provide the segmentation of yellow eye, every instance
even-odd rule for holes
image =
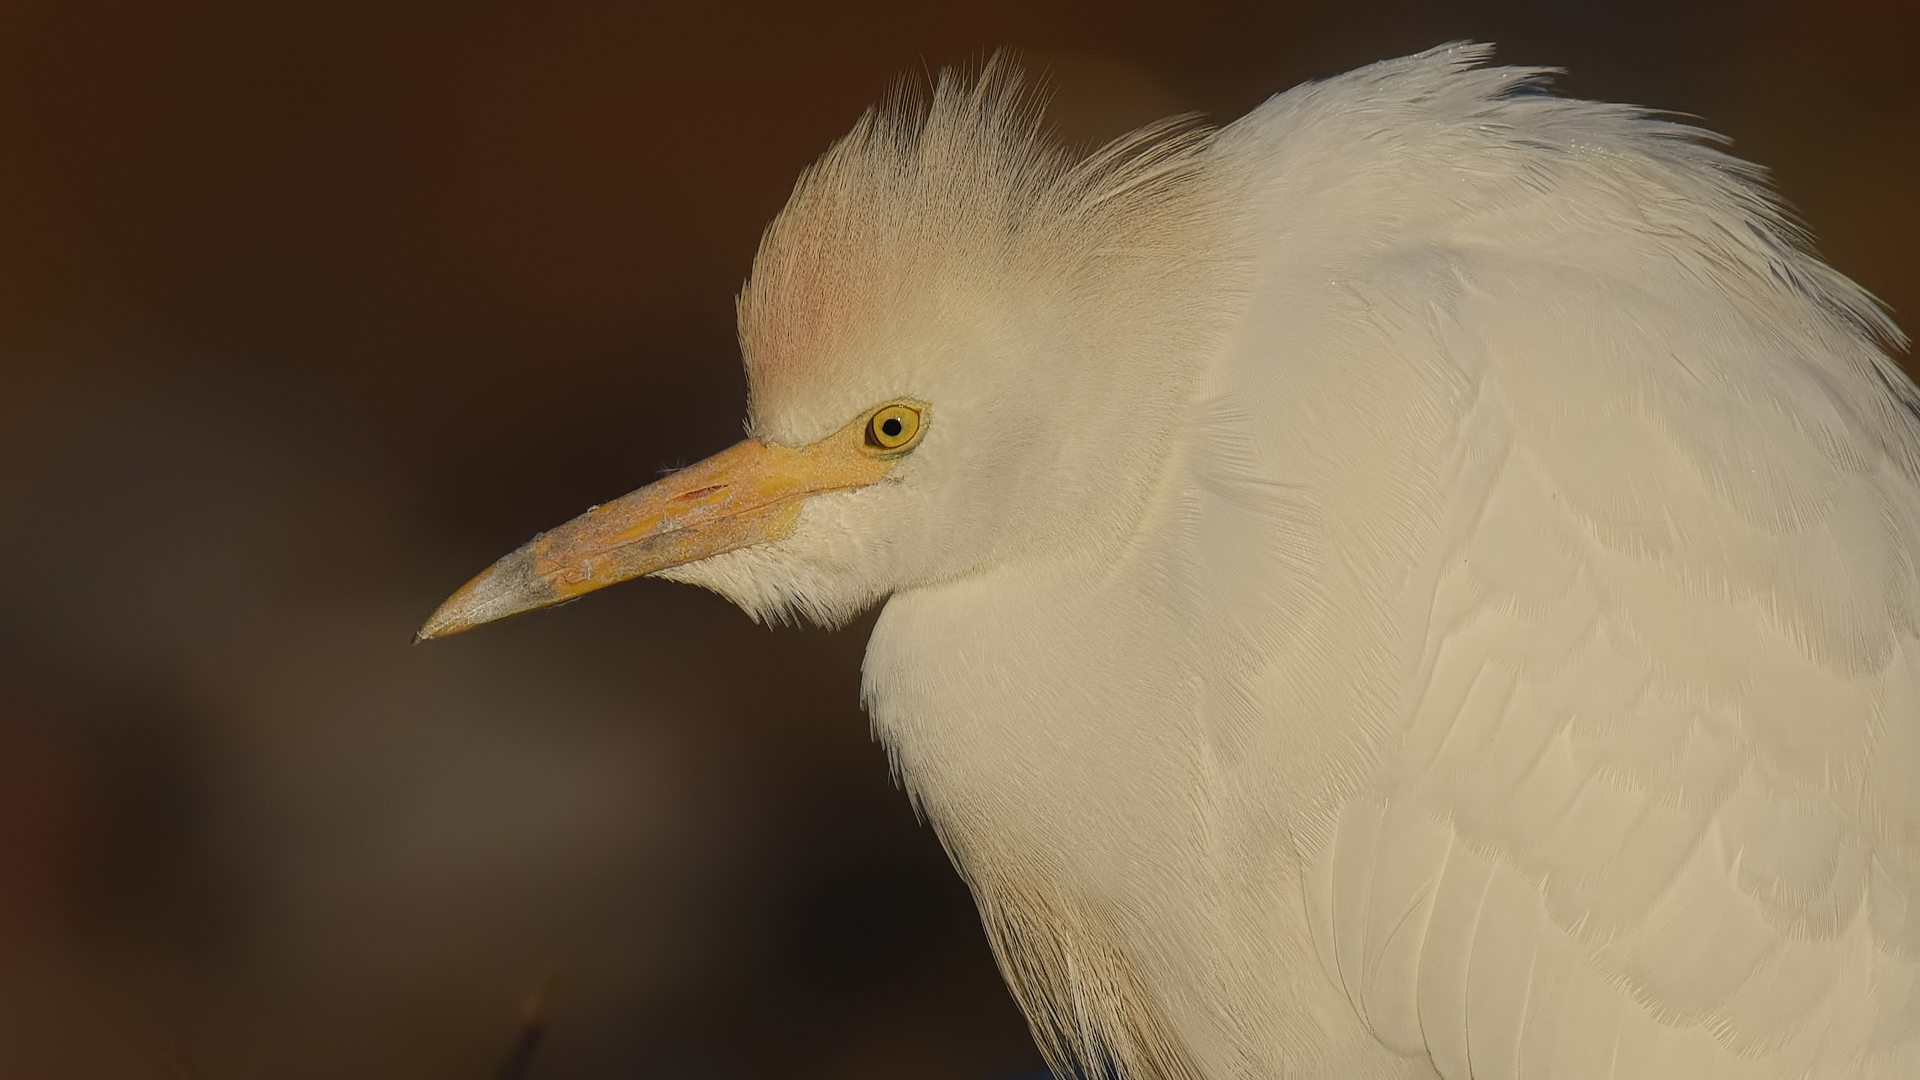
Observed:
[[[902,403],[895,403],[878,409],[869,419],[865,435],[866,446],[870,450],[885,453],[899,453],[910,449],[919,437],[923,424],[921,409]]]

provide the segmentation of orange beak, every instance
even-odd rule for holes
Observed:
[[[539,535],[471,580],[437,609],[416,634],[416,642],[458,633],[508,616],[556,604],[612,584],[788,535],[807,495],[867,486],[888,475],[901,454],[877,451],[866,442],[864,419],[802,450],[748,440]]]

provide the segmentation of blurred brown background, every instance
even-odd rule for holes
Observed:
[[[409,648],[409,632],[445,593],[534,532],[737,439],[743,402],[730,300],[796,173],[895,79],[1013,46],[1052,84],[1060,131],[1081,144],[1173,110],[1229,119],[1294,82],[1463,36],[1498,41],[1503,60],[1566,66],[1568,91],[1695,113],[1776,174],[1830,258],[1915,324],[1920,305],[1915,15],[1909,0],[1705,4],[1677,2],[914,4],[96,3],[0,3],[0,1077],[487,1078],[507,1066],[524,998],[552,968],[562,975],[531,1077],[994,1077],[1039,1066],[990,964],[965,893],[890,781],[855,702],[865,628],[767,632],[703,592],[651,581],[430,647]]]

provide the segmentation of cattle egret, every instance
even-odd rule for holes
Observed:
[[[1484,67],[1485,47],[1452,45],[1290,90],[1219,130],[1169,120],[1074,161],[1048,145],[1004,64],[972,82],[945,73],[927,103],[871,111],[805,175],[765,237],[737,307],[750,392],[747,441],[540,536],[462,588],[420,631],[432,638],[646,573],[707,586],[761,619],[838,622],[883,601],[864,662],[863,700],[901,778],[972,888],[1006,979],[1053,1063],[1131,1078],[1920,1077],[1920,394],[1887,353],[1905,341],[1867,294],[1806,251],[1757,174],[1694,129],[1635,108],[1550,97],[1539,70]]]

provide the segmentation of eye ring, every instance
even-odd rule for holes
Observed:
[[[925,429],[925,407],[916,403],[894,402],[875,410],[865,426],[864,437],[865,449],[871,453],[891,456],[905,453],[914,448]]]

